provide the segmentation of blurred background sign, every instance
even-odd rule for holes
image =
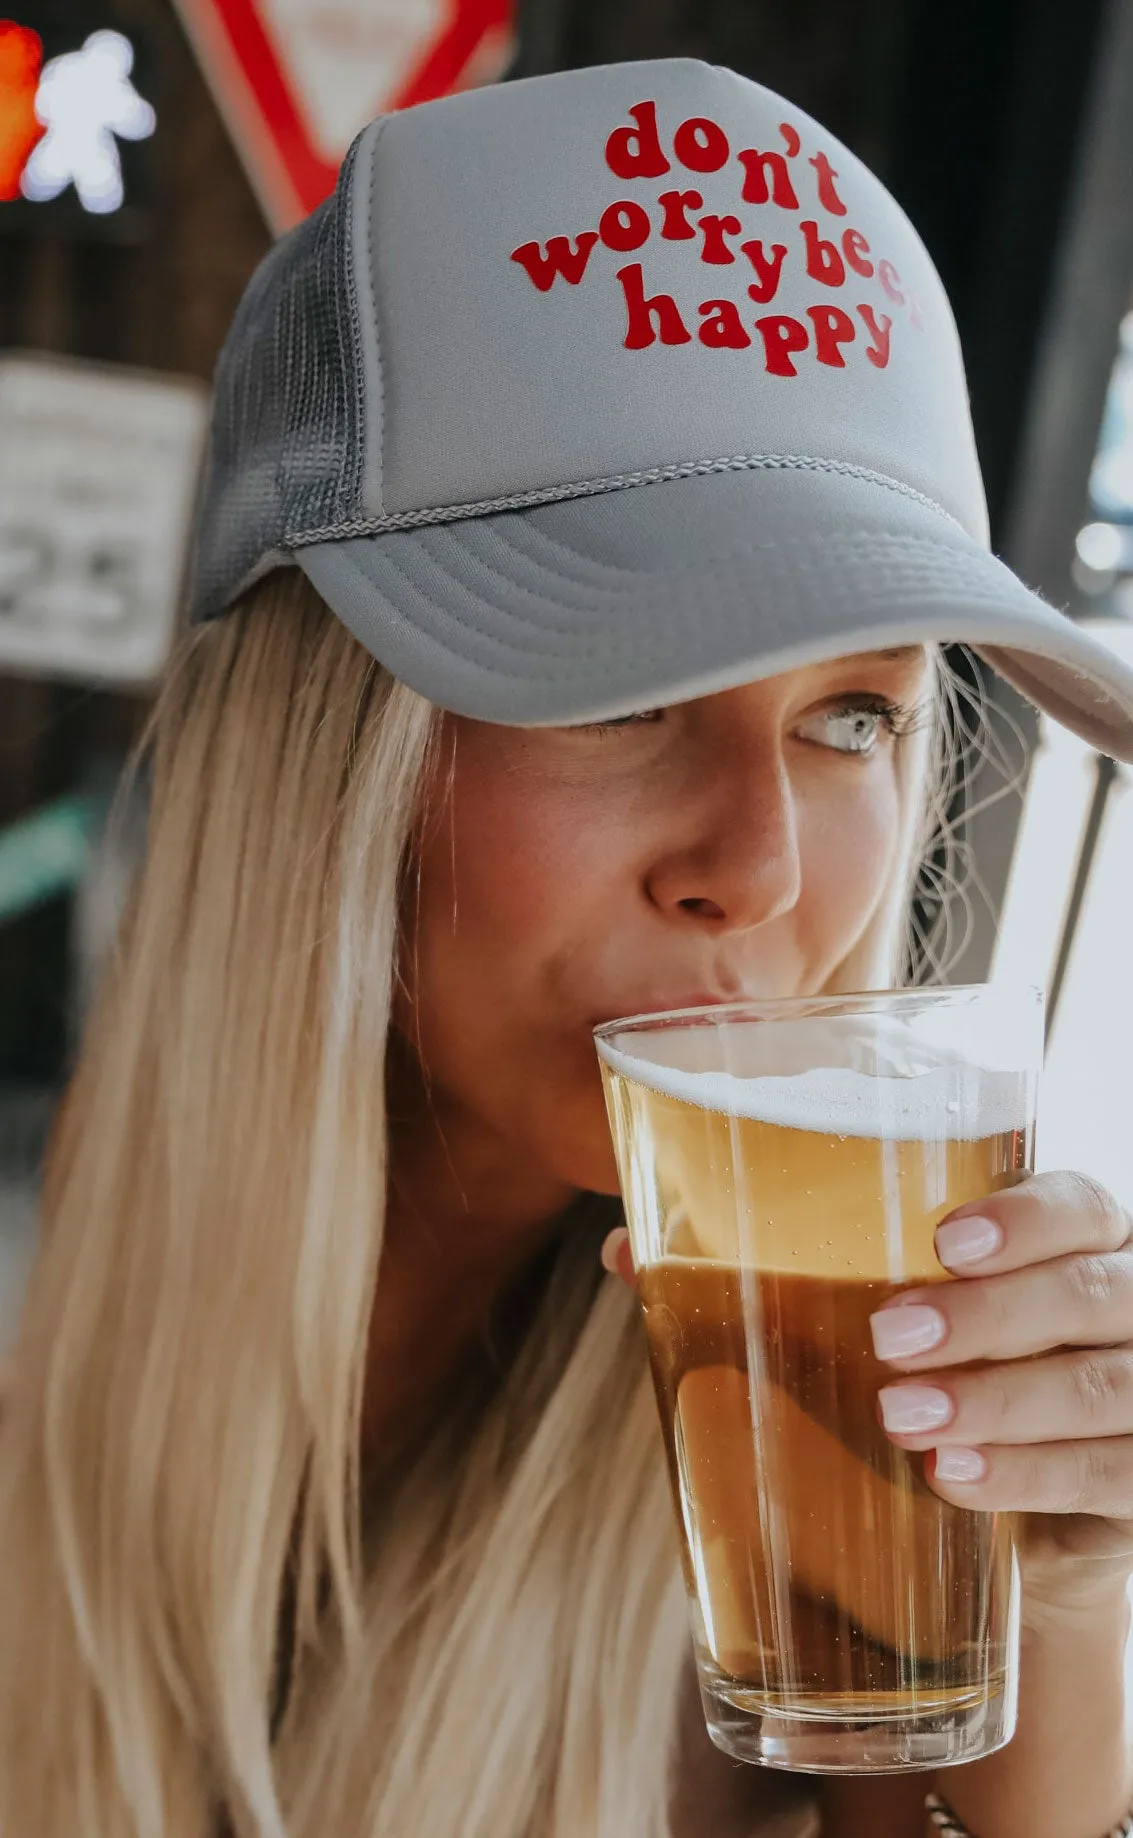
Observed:
[[[167,656],[184,567],[186,545],[207,416],[207,391],[197,382],[112,366],[10,354],[0,359],[0,668],[102,683],[151,684]]]
[[[311,211],[333,188],[341,160],[354,136],[377,114],[496,79],[510,62],[514,48],[512,0],[176,0],[179,9],[273,230],[282,232]]]

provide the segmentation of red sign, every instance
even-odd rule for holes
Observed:
[[[175,0],[272,227],[280,232],[307,215],[333,188],[341,160],[356,133],[375,115],[493,80],[504,70],[513,49],[514,0]]]

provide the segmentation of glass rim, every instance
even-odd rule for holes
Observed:
[[[1046,994],[1040,985],[1026,981],[999,981],[931,987],[905,987],[791,997],[746,998],[668,1010],[645,1011],[605,1021],[592,1030],[594,1040],[606,1040],[619,1033],[656,1031],[668,1027],[699,1025],[706,1021],[803,1019],[813,1015],[868,1013],[873,1008],[937,1004],[962,1006],[980,999],[1018,1000],[1029,997],[1042,1006]]]

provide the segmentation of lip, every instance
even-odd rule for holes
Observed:
[[[724,994],[704,990],[681,992],[675,995],[649,998],[636,1006],[623,1008],[613,1013],[605,1013],[591,1020],[590,1025],[592,1029],[607,1025],[612,1021],[625,1020],[641,1016],[706,1008],[737,1003],[748,999],[741,993]]]

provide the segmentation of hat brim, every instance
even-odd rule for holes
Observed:
[[[596,721],[696,697],[837,656],[935,640],[970,644],[1038,706],[1114,758],[1133,762],[1133,671],[1033,593],[944,512],[917,494],[853,469],[816,462],[789,462],[755,468],[743,464],[531,506],[305,546],[293,556],[337,616],[392,673],[441,707],[485,721],[526,727]]]

